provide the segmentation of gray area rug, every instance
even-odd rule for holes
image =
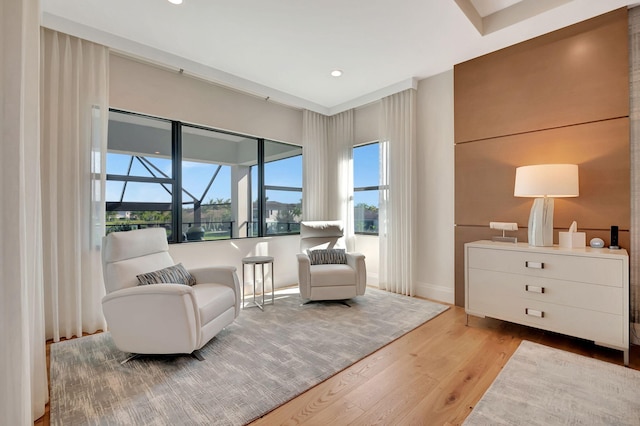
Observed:
[[[595,425],[640,425],[640,372],[635,370],[523,340],[514,354],[465,421],[463,425]]]
[[[154,356],[133,360],[122,366],[120,362],[126,355],[116,349],[108,332],[53,344],[50,349],[50,369],[51,389],[50,416],[52,425],[82,425],[87,424],[132,425],[241,425],[256,419],[446,310],[448,306],[368,288],[366,294],[350,301],[351,308],[335,303],[313,303],[302,306],[297,290],[276,294],[275,305],[266,305],[264,313],[256,308],[245,309],[234,322],[200,350],[205,359],[201,362],[190,356]]]

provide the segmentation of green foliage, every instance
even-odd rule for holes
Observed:
[[[377,206],[369,205],[365,203],[358,203],[355,207],[356,211],[358,209],[366,210],[372,212],[377,213],[379,209],[378,208]]]

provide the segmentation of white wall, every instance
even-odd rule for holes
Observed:
[[[359,234],[355,236],[355,244],[354,251],[364,254],[365,258],[367,273],[367,285],[378,287],[379,279],[379,240],[377,236],[365,235]]]
[[[236,266],[239,280],[242,280],[242,258],[249,256],[270,256],[274,257],[273,267],[275,287],[279,288],[298,284],[296,255],[299,250],[299,236],[283,236],[260,238],[254,238],[214,241],[208,241],[178,244],[171,244],[168,249],[175,262],[182,262],[187,269],[199,267],[222,265]],[[247,266],[245,283],[249,283],[251,276],[251,267]],[[265,273],[270,273],[269,269],[265,268]],[[260,274],[260,268],[257,268],[257,273]],[[271,283],[268,278],[265,283]]]
[[[419,164],[418,171],[418,207],[419,217],[417,229],[417,251],[415,261],[415,277],[418,295],[449,303],[454,303],[454,284],[455,280],[454,263],[454,120],[453,95],[453,70],[420,81],[418,86],[417,107],[417,155]]]
[[[302,145],[302,111],[281,105],[161,68],[112,54],[110,55],[109,84],[110,107],[193,123],[254,136]]]

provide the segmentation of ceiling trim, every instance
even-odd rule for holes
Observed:
[[[484,35],[484,20],[470,0],[454,0],[458,6],[460,8],[467,18],[474,26],[481,35]]]
[[[515,24],[570,2],[574,0],[523,0],[510,6],[486,16],[482,17],[470,0],[454,0],[469,20],[479,32],[483,36]]]
[[[379,100],[383,98],[408,89],[413,89],[417,90],[418,86],[418,80],[415,78],[409,78],[394,84],[346,102],[330,108],[327,115],[331,116],[345,111],[354,108],[360,107]]]

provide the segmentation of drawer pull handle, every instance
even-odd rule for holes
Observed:
[[[525,285],[525,289],[527,292],[531,292],[543,294],[545,293],[545,288],[543,287],[529,285]]]
[[[531,316],[539,317],[540,318],[544,318],[544,312],[542,311],[532,309],[528,308],[525,308],[525,314]]]
[[[540,262],[535,262],[527,261],[526,260],[525,265],[527,268],[538,269],[544,269],[544,263]]]

